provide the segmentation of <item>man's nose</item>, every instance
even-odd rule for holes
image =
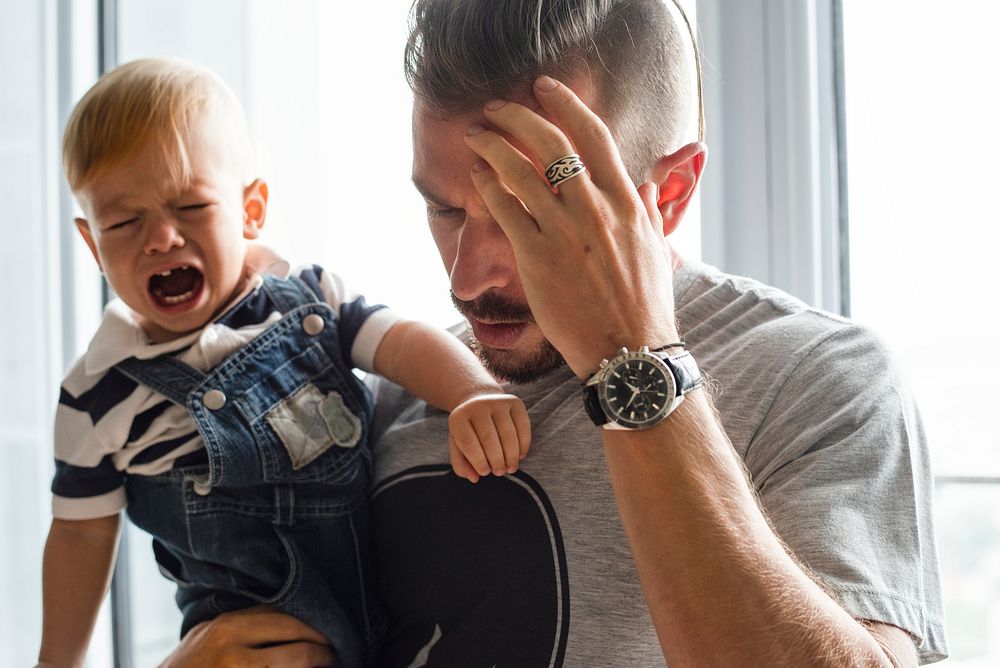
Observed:
[[[185,240],[178,226],[178,222],[170,213],[150,213],[144,224],[146,233],[144,250],[147,255],[167,252],[174,248],[179,248],[185,246]]]
[[[451,287],[455,296],[464,301],[472,300],[490,289],[502,289],[517,283],[517,270],[511,244],[498,224],[488,215],[474,217],[470,215],[466,220],[461,233],[457,250],[450,273]]]

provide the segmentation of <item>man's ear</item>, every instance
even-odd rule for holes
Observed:
[[[265,182],[260,179],[256,179],[244,189],[244,239],[256,239],[259,235],[260,231],[264,224],[266,215],[268,195],[268,188]]]
[[[707,146],[700,142],[694,142],[684,146],[672,154],[663,156],[654,165],[650,180],[658,186],[657,206],[662,219],[664,236],[671,234],[678,226],[700,180],[707,156]]]
[[[90,250],[101,272],[103,273],[103,269],[95,241],[92,236],[88,221],[85,219],[77,217],[74,222],[81,236]]]

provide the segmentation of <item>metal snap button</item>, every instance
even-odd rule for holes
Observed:
[[[322,317],[314,313],[308,315],[303,319],[302,326],[304,331],[311,336],[315,336],[322,332],[325,327],[325,322]]]
[[[202,400],[205,407],[213,411],[221,409],[225,405],[227,398],[223,392],[217,389],[212,389],[205,393]]]
[[[211,485],[206,481],[198,480],[194,482],[193,489],[195,493],[201,496],[206,496],[210,494],[211,490]]]

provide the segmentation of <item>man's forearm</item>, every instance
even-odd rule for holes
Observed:
[[[768,524],[749,485],[739,459],[726,438],[706,391],[692,392],[678,410],[654,428],[638,432],[605,431],[605,449],[618,506],[665,658],[670,665],[883,665],[891,664],[872,636],[804,573],[787,552]]]

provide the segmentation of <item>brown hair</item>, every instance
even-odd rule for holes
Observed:
[[[544,73],[564,80],[587,70],[595,81],[598,98],[596,106],[615,136],[628,172],[637,183],[643,181],[650,167],[660,156],[675,151],[687,138],[694,93],[698,96],[698,132],[701,139],[703,124],[701,108],[700,65],[691,25],[676,0],[415,0],[410,14],[410,34],[404,57],[405,75],[417,99],[434,113],[444,117],[465,115],[479,109],[486,100],[529,93],[532,80]]]
[[[62,148],[64,169],[71,189],[76,192],[101,173],[134,157],[151,141],[161,146],[175,178],[186,181],[190,173],[186,146],[189,133],[195,125],[214,115],[224,120],[224,128],[233,135],[233,149],[246,152],[241,158],[249,169],[250,146],[245,117],[234,93],[220,78],[208,69],[183,60],[158,58],[132,61],[107,72],[81,99],[71,114],[64,133]]]

